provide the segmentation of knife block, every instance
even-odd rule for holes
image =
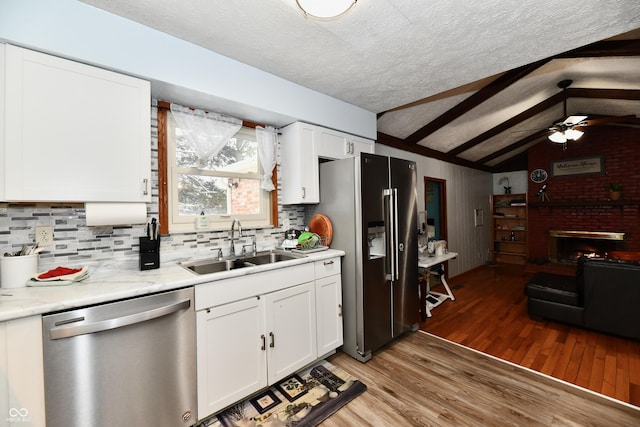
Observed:
[[[157,269],[160,267],[160,240],[158,239],[152,240],[148,237],[140,237],[139,254],[139,266],[140,270],[144,270]]]

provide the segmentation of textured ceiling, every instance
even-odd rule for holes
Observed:
[[[480,89],[488,77],[601,40],[640,28],[640,1],[634,0],[542,0],[524,2],[517,0],[473,0],[462,2],[447,0],[360,0],[352,10],[338,20],[321,22],[305,18],[295,5],[295,0],[193,0],[182,2],[171,0],[82,0],[87,3],[201,46],[226,56],[376,113],[399,109],[385,114],[378,120],[378,131],[402,139]],[[572,87],[596,87],[640,89],[640,62],[612,58],[575,58],[550,62],[498,94],[489,102],[479,106],[419,142],[420,146],[446,152],[559,91],[555,83],[567,77],[574,80]],[[508,143],[513,138],[502,135],[459,155],[464,159],[474,161]],[[523,129],[510,130],[509,136],[527,129],[541,129],[562,116],[562,105],[554,111],[548,111],[537,120],[530,119]],[[617,108],[604,102],[589,104],[589,114],[608,114]],[[415,102],[417,106],[401,108]]]

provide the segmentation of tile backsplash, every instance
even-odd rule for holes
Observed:
[[[14,252],[19,250],[23,244],[34,244],[36,226],[52,226],[54,230],[54,245],[46,248],[40,255],[41,260],[61,263],[89,259],[98,259],[138,255],[138,238],[146,234],[145,225],[102,227],[87,227],[85,219],[85,209],[83,204],[65,203],[0,204],[4,209],[0,209],[0,257],[6,252]],[[228,230],[203,232],[177,233],[161,236],[161,251],[205,250],[209,248],[223,247],[227,254],[229,246]],[[152,202],[147,204],[147,214],[149,218],[158,217],[158,192],[157,109],[154,102],[152,110]],[[250,243],[251,236],[255,235],[259,248],[276,245],[283,236],[283,228],[265,228],[261,229],[246,229],[245,243]],[[292,227],[301,228],[305,222],[305,208],[301,206],[284,206],[279,204],[278,212],[280,225],[286,217]]]

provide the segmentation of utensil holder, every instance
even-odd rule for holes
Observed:
[[[140,237],[139,262],[139,266],[140,270],[144,270],[157,269],[160,267],[160,240],[158,239],[151,240],[149,237]]]
[[[0,288],[17,288],[26,286],[26,282],[38,272],[38,254],[31,255],[4,257],[0,257]]]

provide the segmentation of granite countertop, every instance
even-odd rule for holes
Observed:
[[[19,288],[0,289],[0,322],[24,317],[96,304],[206,283],[233,277],[249,275],[265,271],[287,267],[344,255],[343,251],[330,249],[325,251],[312,253],[300,258],[275,263],[243,268],[205,275],[197,275],[178,265],[179,261],[203,259],[212,255],[176,253],[161,254],[161,265],[159,269],[140,271],[138,267],[138,257],[87,262],[86,264],[66,265],[64,267],[75,267],[88,266],[90,276],[83,281],[64,286],[23,287]],[[40,265],[39,272],[45,271],[58,265]]]

